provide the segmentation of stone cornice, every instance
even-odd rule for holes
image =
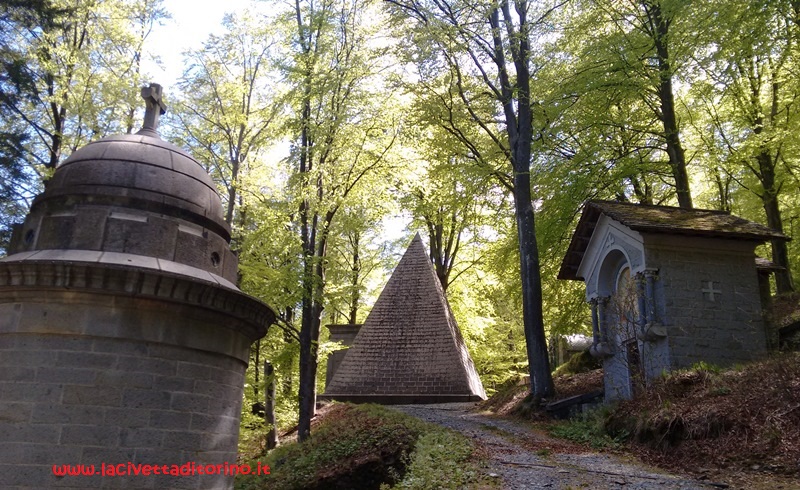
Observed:
[[[0,261],[0,292],[11,290],[61,290],[152,299],[207,308],[236,318],[253,329],[252,336],[253,340],[264,336],[267,329],[275,321],[275,314],[269,307],[258,300],[239,291],[207,281],[167,272],[129,266],[84,262],[49,260],[10,261]]]

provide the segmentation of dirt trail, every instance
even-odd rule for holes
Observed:
[[[426,421],[453,429],[475,440],[485,449],[489,464],[488,473],[502,480],[502,489],[574,489],[585,488],[601,490],[606,489],[654,489],[703,489],[726,488],[725,484],[715,484],[664,473],[637,463],[626,462],[616,456],[585,451],[564,442],[534,431],[520,423],[470,411],[475,406],[471,402],[428,405],[401,405],[393,408]]]

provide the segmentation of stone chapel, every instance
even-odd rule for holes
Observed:
[[[606,401],[629,398],[639,386],[669,370],[689,367],[700,361],[723,365],[729,365],[758,358],[766,352],[769,336],[762,318],[762,294],[770,265],[755,256],[755,246],[772,239],[787,239],[783,235],[769,228],[724,212],[604,201],[587,201],[562,263],[558,279],[585,281],[587,300],[591,306],[593,337],[590,353],[603,360]]]

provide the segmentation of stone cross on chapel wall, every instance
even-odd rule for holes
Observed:
[[[155,133],[158,126],[159,120],[161,115],[165,114],[166,110],[166,106],[163,100],[163,92],[162,87],[158,84],[152,83],[147,87],[141,88],[141,95],[144,99],[146,103],[146,109],[143,124],[142,131],[151,132]]]
[[[704,299],[714,302],[718,300],[714,299],[718,296],[721,296],[723,290],[719,289],[720,283],[716,281],[701,281],[701,291],[703,294]]]

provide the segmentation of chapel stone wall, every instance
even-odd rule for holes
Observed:
[[[658,291],[656,297],[661,298],[662,320],[667,327],[667,339],[669,343],[672,368],[684,368],[695,364],[699,358],[712,364],[729,365],[758,358],[766,352],[766,343],[758,291],[758,281],[754,263],[754,243],[744,241],[684,239],[664,240],[648,248],[648,267],[658,269]],[[674,246],[677,240],[681,242],[680,250]]]

